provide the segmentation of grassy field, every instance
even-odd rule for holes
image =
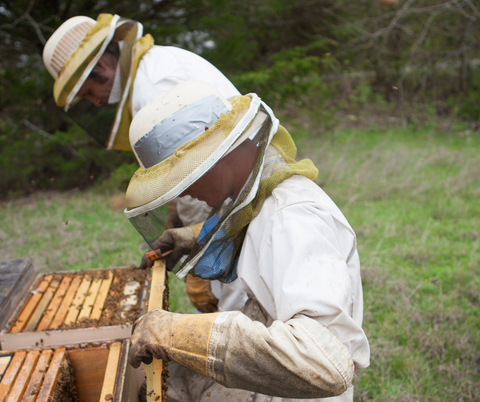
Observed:
[[[370,342],[372,352],[370,368],[361,371],[355,380],[357,401],[480,401],[480,202],[480,135],[460,130],[440,134],[435,128],[416,130],[406,128],[368,131],[343,130],[316,140],[301,131],[293,132],[299,140],[300,154],[311,158],[320,169],[318,181],[344,212],[357,234],[363,272],[365,309],[364,327]],[[81,193],[45,194],[5,203],[0,209],[0,242],[0,259],[32,257],[37,270],[82,269],[137,264],[143,252],[140,248],[142,240],[124,217],[119,197],[93,190]],[[172,308],[186,313],[191,310],[181,282],[172,279]]]

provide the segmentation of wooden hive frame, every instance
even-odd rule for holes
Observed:
[[[147,402],[164,402],[166,390],[167,367],[162,360],[153,359],[152,363],[145,366],[147,393]],[[165,265],[162,260],[156,260],[152,268],[152,281],[150,291],[150,295],[148,303],[148,311],[157,308],[162,309],[168,307],[164,305],[165,295],[168,299],[168,291],[165,292],[168,285],[167,280],[167,275]]]
[[[103,312],[108,318],[108,311],[103,308],[112,284],[116,283],[115,271],[129,268],[125,267],[93,270],[82,272],[62,272],[39,275],[32,290],[17,307],[0,333],[0,340],[1,350],[60,345],[66,343],[79,343],[89,341],[98,341],[130,337],[132,323],[118,325],[88,326],[81,328],[71,328],[61,329],[63,325],[74,324],[86,319],[98,320]],[[141,283],[142,289],[139,302],[141,313],[145,312],[145,302],[148,280]],[[104,279],[94,279],[93,274],[97,272],[108,273]]]
[[[6,351],[0,352],[0,358],[9,361],[0,371],[1,378],[0,385],[0,401],[9,402],[48,402],[56,400],[74,400],[75,392],[81,402],[120,402],[135,401],[137,397],[137,390],[135,374],[133,368],[127,364],[129,345],[129,340],[121,340],[104,343],[97,343],[32,350]]]

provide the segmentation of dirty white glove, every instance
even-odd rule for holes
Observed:
[[[199,223],[199,224],[187,227],[165,230],[161,237],[154,241],[151,245],[152,249],[155,250],[160,249],[163,254],[167,251],[172,250],[174,251],[166,257],[166,267],[170,272],[175,266],[182,256],[190,254],[192,249],[195,244],[203,223]],[[150,268],[153,264],[153,262],[149,261],[145,254],[142,258],[139,268],[142,269]]]
[[[136,368],[142,363],[150,364],[153,358],[177,362],[206,376],[207,369],[208,348],[212,326],[219,313],[213,314],[177,314],[158,309],[152,309],[151,311],[137,320],[132,329],[131,345],[129,355],[129,363]]]
[[[298,314],[286,322],[276,320],[268,327],[257,321],[253,321],[240,312],[231,312],[189,315],[169,313],[161,310],[153,310],[136,322],[132,338],[129,361],[132,366],[138,367],[141,362],[148,364],[152,361],[152,357],[174,361],[215,381],[228,388],[242,389],[267,395],[294,399],[323,398],[341,395],[350,386],[354,372],[354,364],[347,348],[329,329],[315,320],[303,315]]]

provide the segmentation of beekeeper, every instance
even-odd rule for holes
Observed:
[[[331,401],[353,401],[352,379],[355,371],[369,366],[369,344],[362,327],[363,308],[362,289],[355,233],[337,206],[314,181],[318,173],[310,159],[296,161],[296,147],[287,130],[281,126],[269,107],[254,94],[227,98],[207,83],[192,81],[180,84],[158,97],[136,115],[130,128],[131,145],[141,166],[131,179],[126,196],[126,215],[146,241],[162,248],[174,250],[170,258],[190,252],[183,266],[174,268],[174,261],[167,260],[167,268],[173,268],[181,279],[188,273],[207,279],[219,279],[226,283],[237,280],[249,296],[242,311],[195,315],[170,313],[156,308],[136,321],[132,336],[129,362],[136,368],[142,362],[149,364],[154,357],[178,363],[171,365],[167,396],[168,401],[285,401],[326,398]],[[185,194],[203,200],[214,209],[212,215],[201,228],[172,229],[162,234],[156,223],[164,205],[174,198]],[[159,149],[156,145],[168,136],[170,147]]]
[[[133,117],[144,106],[152,101],[155,97],[176,85],[187,80],[202,80],[214,86],[225,97],[239,95],[238,90],[218,69],[201,57],[191,52],[173,46],[154,46],[151,34],[144,35],[142,23],[110,14],[100,14],[96,21],[86,16],[76,16],[63,23],[48,40],[44,48],[43,57],[45,66],[55,80],[54,95],[56,104],[61,107],[82,127],[108,149],[131,151],[128,135],[128,129]],[[188,226],[205,221],[211,210],[205,203],[185,197],[181,200],[176,200],[169,205],[169,214],[165,218],[168,227]],[[211,291],[209,282],[189,277],[187,283],[187,291],[194,305],[201,311],[216,311],[218,300]],[[220,308],[227,310],[241,308],[246,300],[246,294],[234,284],[222,290]],[[140,267],[145,268],[147,263],[143,257]],[[221,289],[217,285],[217,297]]]

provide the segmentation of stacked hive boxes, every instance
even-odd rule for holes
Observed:
[[[0,368],[5,367],[0,388],[1,401],[41,401],[42,395],[48,395],[49,400],[76,400],[68,393],[73,391],[65,379],[75,378],[75,385],[80,395],[84,375],[73,361],[72,356],[78,361],[83,361],[76,356],[90,356],[96,361],[98,356],[108,350],[119,356],[123,353],[123,363],[115,365],[115,370],[104,368],[105,373],[97,372],[94,380],[98,392],[107,378],[104,373],[114,374],[113,389],[100,399],[80,397],[80,400],[104,400],[127,401],[131,392],[122,388],[126,385],[136,390],[134,376],[130,379],[124,376],[129,373],[125,358],[129,345],[129,340],[113,341],[130,337],[132,323],[144,312],[147,286],[147,272],[126,268],[114,268],[75,272],[62,272],[39,275],[21,302],[13,312],[0,333],[1,349],[5,351],[0,359]],[[57,372],[56,376],[46,376],[50,371]],[[44,380],[39,379],[42,372],[46,372]],[[92,376],[90,372],[88,382],[92,383]],[[84,345],[72,347],[73,343]],[[69,361],[73,370],[69,370]],[[53,385],[49,385],[53,378]]]

